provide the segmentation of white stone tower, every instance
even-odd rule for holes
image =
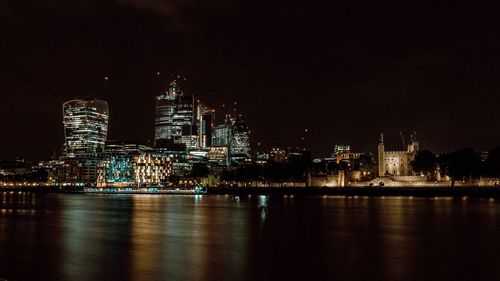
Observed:
[[[384,161],[385,155],[385,150],[383,137],[383,133],[381,133],[380,136],[380,138],[378,146],[378,175],[381,177],[385,175],[385,165]]]

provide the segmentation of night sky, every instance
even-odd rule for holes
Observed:
[[[349,143],[354,151],[375,151],[379,133],[383,131],[390,148],[401,148],[399,130],[408,135],[415,130],[422,146],[435,152],[448,151],[466,146],[487,151],[500,142],[500,26],[496,10],[491,7],[456,6],[455,0],[427,5],[420,1],[343,1],[350,4],[309,0],[300,1],[172,0],[54,0],[32,1],[0,1],[0,160],[9,160],[21,156],[29,160],[45,159],[59,150],[64,142],[61,107],[63,102],[76,97],[97,97],[108,101],[110,108],[110,139],[145,141],[154,137],[154,97],[166,89],[172,73],[186,75],[184,90],[218,110],[220,120],[222,105],[237,102],[237,111],[244,114],[251,131],[252,144],[261,142],[264,147],[298,145],[305,127],[309,129],[305,144],[311,147],[315,156],[329,154],[336,143]],[[106,87],[104,82],[105,75],[111,77]]]

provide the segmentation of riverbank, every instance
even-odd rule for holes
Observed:
[[[444,196],[447,197],[462,197],[466,196],[477,197],[489,197],[500,198],[500,188],[496,187],[408,187],[339,187],[325,188],[319,187],[297,188],[284,188],[280,187],[260,188],[222,187],[208,189],[208,194],[231,195],[235,195],[239,196],[246,195],[294,195],[315,196],[328,195],[351,196],[405,196],[428,197]]]
[[[207,189],[207,194],[244,196],[247,195],[279,195],[318,196],[327,195],[350,196],[405,196],[428,197],[444,196],[447,197],[462,197],[466,196],[477,197],[500,198],[500,187],[393,187],[331,187],[327,188],[323,187],[264,187],[214,187]],[[196,194],[191,190],[165,190],[151,191],[127,190],[111,192],[102,191],[98,192],[91,192],[73,188],[43,187],[4,187],[0,188],[0,192],[29,192],[46,193],[113,194],[155,194],[160,195],[164,194],[179,195],[183,195]]]

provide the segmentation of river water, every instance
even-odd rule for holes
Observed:
[[[261,196],[243,197],[238,200],[231,196],[117,195],[53,194],[18,193],[0,192],[0,277],[10,281],[21,280],[472,280],[491,280],[500,278],[500,201],[491,199],[457,198],[368,197],[331,196],[319,197]]]

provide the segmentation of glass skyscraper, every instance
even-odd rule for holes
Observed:
[[[160,140],[165,140],[172,139],[174,134],[173,131],[173,121],[175,109],[175,98],[179,91],[179,88],[174,79],[169,85],[168,91],[164,94],[156,97],[155,128],[155,144]]]
[[[198,132],[199,144],[199,148],[206,149],[212,145],[212,131],[214,126],[215,120],[215,110],[208,107],[198,102],[197,113]]]
[[[155,139],[155,145],[158,146],[158,144],[165,140],[168,142],[172,143],[185,145],[186,148],[194,148],[198,147],[198,137],[197,128],[195,120],[195,108],[194,97],[191,95],[184,95],[177,83],[175,79],[169,85],[168,91],[164,94],[156,97]]]
[[[240,114],[238,117],[234,117],[227,115],[224,123],[219,125],[214,128],[212,136],[212,146],[227,146],[229,149],[229,154],[233,162],[238,162],[247,159],[250,155],[250,145],[249,138],[250,132],[243,117]]]
[[[70,101],[63,103],[63,119],[65,138],[65,156],[92,156],[104,150],[108,129],[108,123],[109,113],[107,101],[97,100],[83,100],[79,99]]]
[[[230,146],[231,157],[233,161],[240,161],[250,157],[250,145],[249,138],[250,132],[245,121],[241,115],[233,119],[232,137],[231,141]]]

